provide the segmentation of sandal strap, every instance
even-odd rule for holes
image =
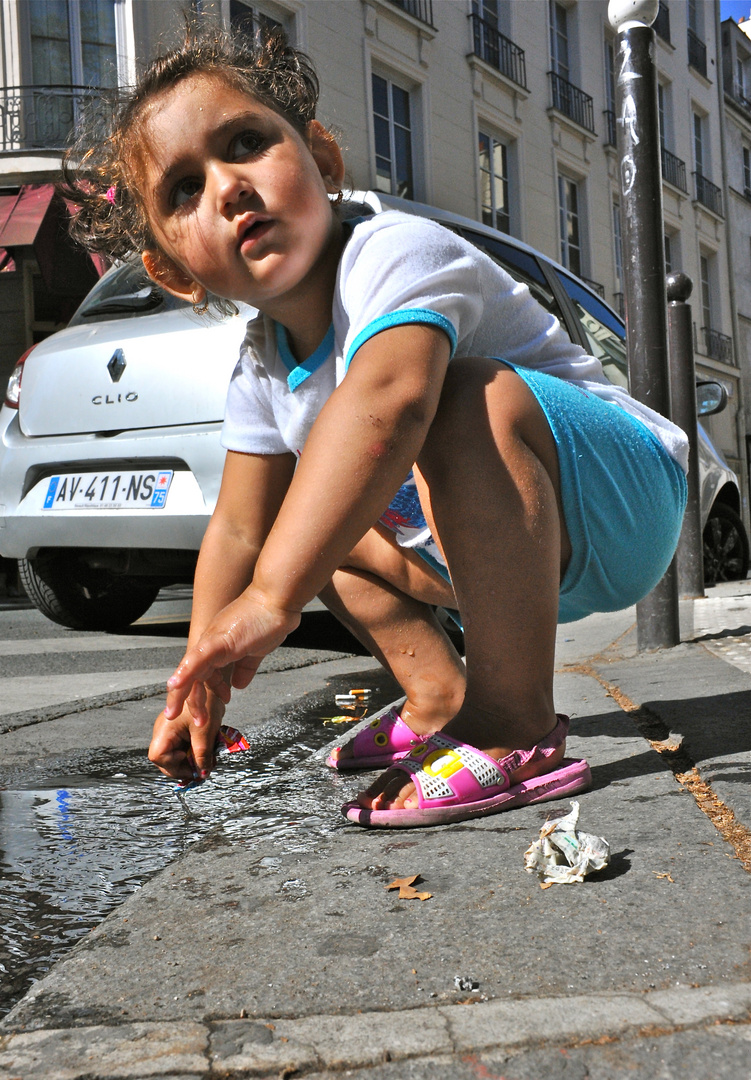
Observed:
[[[361,731],[351,741],[354,758],[370,757],[377,754],[408,752],[423,741],[402,721],[398,706],[394,706],[384,714],[376,717]]]
[[[511,774],[522,765],[536,760],[545,761],[564,743],[568,731],[569,718],[558,714],[558,723],[552,732],[531,749],[515,751],[498,761],[476,748],[438,732],[412,750],[407,757],[395,763],[393,767],[408,773],[416,785],[419,807],[423,808],[425,804],[444,805],[474,801],[500,794],[509,788]]]

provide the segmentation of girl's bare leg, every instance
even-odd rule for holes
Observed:
[[[418,463],[420,494],[437,538],[445,551],[465,631],[467,682],[464,703],[444,731],[498,758],[518,749],[529,749],[551,732],[556,723],[553,701],[554,652],[560,578],[570,556],[570,545],[562,515],[557,453],[551,431],[535,397],[517,374],[491,360],[458,360],[451,364],[437,414]],[[404,783],[404,772],[387,772],[359,798],[363,805],[379,808],[417,805],[413,784]],[[565,753],[561,747],[558,756],[515,776],[517,782],[538,771],[549,771]]]
[[[408,696],[401,713],[402,718],[417,735],[427,735],[443,727],[459,711],[465,692],[465,668],[453,645],[437,620],[430,605],[455,605],[453,590],[416,554],[400,550],[386,531],[377,526],[366,535],[320,596],[323,602],[393,676]],[[348,756],[350,749],[346,745],[333,757]]]

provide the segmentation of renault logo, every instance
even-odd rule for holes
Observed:
[[[113,383],[117,383],[120,379],[126,367],[126,361],[122,349],[117,349],[113,354],[107,365],[108,372]]]

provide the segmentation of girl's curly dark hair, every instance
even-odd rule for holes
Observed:
[[[267,30],[254,39],[189,25],[183,44],[152,61],[132,90],[117,95],[87,113],[63,159],[63,180],[58,188],[65,199],[75,207],[71,222],[71,233],[83,246],[112,260],[121,260],[134,253],[160,247],[151,231],[142,194],[142,163],[139,152],[147,105],[154,97],[191,75],[202,73],[218,76],[235,89],[249,93],[282,116],[303,135],[315,114],[319,92],[318,78],[307,56],[291,47],[281,31]]]

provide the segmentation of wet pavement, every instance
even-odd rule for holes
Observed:
[[[632,612],[595,617],[559,630],[557,707],[573,715],[568,754],[590,760],[594,787],[581,796],[581,827],[610,841],[611,866],[579,885],[541,887],[524,869],[523,854],[547,817],[567,812],[569,803],[539,805],[443,828],[367,832],[345,823],[337,809],[362,783],[362,777],[339,777],[322,767],[316,748],[328,733],[320,724],[340,687],[325,665],[347,665],[345,658],[269,676],[241,697],[258,762],[244,776],[240,755],[190,803],[212,820],[200,838],[169,798],[156,806],[165,841],[181,821],[180,854],[131,895],[32,988],[0,1025],[0,1076],[68,1080],[118,1077],[368,1076],[375,1080],[412,1077],[645,1077],[733,1078],[748,1074],[751,994],[751,802],[751,679],[745,634],[751,626],[751,585],[721,587],[682,613],[687,642],[672,650],[637,655]],[[430,899],[401,901],[387,887],[394,878],[417,874]],[[3,735],[21,771],[24,743],[35,725]],[[357,656],[360,686],[381,681],[371,661]],[[256,712],[264,693],[277,700],[270,726]]]

